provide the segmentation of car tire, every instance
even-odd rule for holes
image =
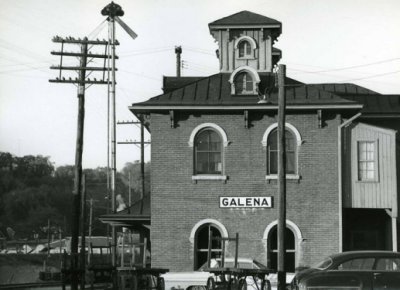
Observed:
[[[213,277],[209,277],[207,281],[207,290],[215,290],[215,281]]]

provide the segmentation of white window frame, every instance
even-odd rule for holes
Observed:
[[[227,176],[225,174],[225,149],[229,144],[226,132],[218,125],[214,123],[204,123],[197,126],[193,129],[189,138],[188,145],[192,149],[193,159],[194,163],[195,162],[194,153],[195,155],[194,148],[194,144],[196,135],[201,131],[205,129],[210,129],[216,131],[220,136],[222,140],[221,160],[222,166],[221,174],[204,174],[198,175],[194,174],[195,164],[193,163],[193,171],[192,180],[196,181],[199,180],[227,180]]]
[[[237,94],[235,88],[235,80],[237,75],[243,72],[247,72],[248,73],[252,76],[253,84],[253,91],[246,92],[245,94],[239,94],[242,95],[254,95],[258,94],[258,86],[260,82],[260,78],[257,71],[253,68],[249,66],[243,66],[236,68],[232,73],[230,77],[229,82],[231,85],[231,92],[232,96]]]
[[[235,40],[235,54],[237,59],[255,59],[255,51],[257,47],[257,43],[256,42],[252,37],[248,36],[242,36]],[[251,52],[250,54],[246,54],[246,50],[243,57],[240,57],[239,54],[239,44],[244,41],[245,41],[249,44],[251,48]]]
[[[373,182],[378,182],[379,180],[379,159],[378,155],[379,151],[378,148],[379,144],[378,140],[357,140],[356,143],[357,164],[356,165],[357,170],[356,174],[358,183],[359,182],[366,182],[364,183]],[[372,143],[374,146],[374,160],[364,160],[360,161],[360,156],[359,152],[361,143]],[[374,166],[374,177],[372,178],[361,179],[360,176],[360,170],[361,170],[360,166],[360,162],[373,162]]]
[[[295,161],[295,173],[293,174],[286,174],[286,178],[289,179],[300,179],[299,170],[299,155],[300,147],[303,142],[300,134],[296,127],[291,124],[286,122],[285,125],[285,129],[289,131],[294,135],[296,144]],[[262,141],[262,145],[265,149],[265,154],[267,154],[267,142],[270,134],[278,127],[278,123],[274,123],[267,128],[263,136]],[[269,180],[277,179],[279,175],[275,174],[270,174],[266,172],[266,179]],[[267,172],[267,166],[266,167],[265,167]],[[267,160],[267,158],[264,159]]]

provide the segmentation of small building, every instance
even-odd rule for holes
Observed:
[[[274,69],[283,54],[274,45],[282,31],[282,24],[278,21],[246,10],[209,23],[210,34],[218,43],[220,73],[202,77],[163,77],[163,93],[144,102],[133,104],[129,109],[145,124],[151,135],[151,238],[152,266],[168,268],[172,271],[197,269],[206,262],[209,237],[232,237],[239,232],[239,256],[254,258],[276,269],[277,265],[277,220],[278,216],[277,165],[277,122],[278,94]],[[384,95],[353,84],[308,84],[286,77],[286,139],[287,219],[286,223],[287,271],[317,262],[322,256],[348,250],[369,249],[398,250],[398,200],[397,176],[400,145],[396,133],[400,125],[400,95]],[[216,242],[211,245],[213,257],[221,254],[221,244]]]

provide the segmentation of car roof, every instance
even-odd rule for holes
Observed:
[[[351,251],[334,254],[329,256],[333,261],[344,260],[350,258],[365,257],[369,256],[380,257],[393,257],[400,258],[400,254],[399,252],[385,251],[380,251],[376,250],[372,251],[373,250],[369,250],[367,251]]]

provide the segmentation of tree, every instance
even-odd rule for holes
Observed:
[[[131,184],[133,195],[132,202],[140,199],[141,194],[142,190],[141,173],[141,165],[139,161],[135,161],[134,163],[129,162],[125,164],[122,170],[122,174],[123,182],[129,187],[129,173],[131,176]],[[145,170],[144,174],[145,178],[145,195],[150,195],[150,162],[145,163]]]

